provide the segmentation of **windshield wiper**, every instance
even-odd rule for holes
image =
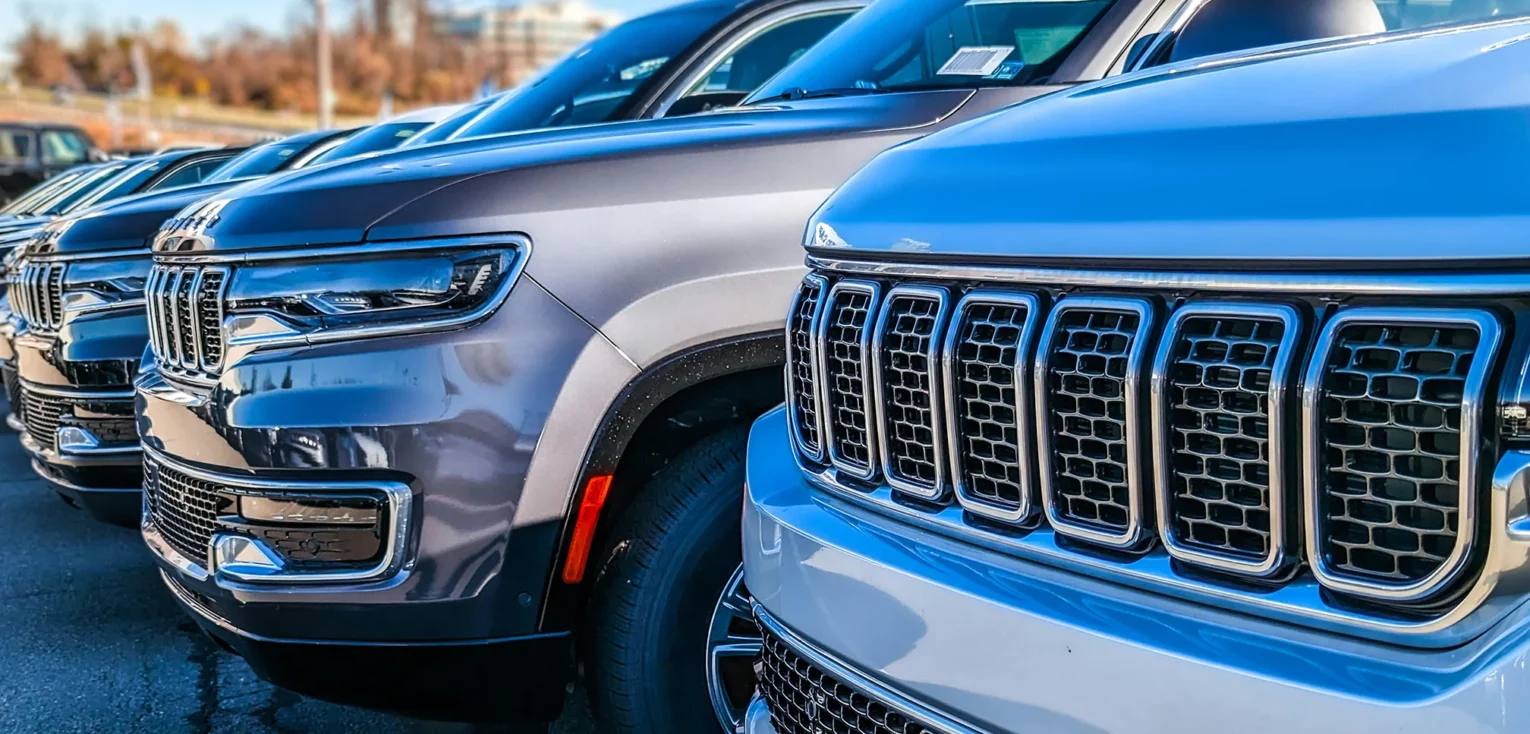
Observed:
[[[795,101],[807,99],[856,96],[884,93],[895,91],[877,86],[832,87],[809,91],[805,88],[795,87],[773,96],[756,100],[753,104],[759,104],[780,101]]]

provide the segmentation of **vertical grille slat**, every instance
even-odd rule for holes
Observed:
[[[873,339],[874,382],[883,473],[890,485],[906,493],[931,500],[941,497],[945,488],[943,418],[939,393],[940,381],[938,375],[940,336],[947,318],[948,296],[942,289],[902,286],[892,289],[881,306]]]
[[[17,313],[24,319],[32,330],[43,333],[52,333],[63,325],[63,291],[67,265],[62,263],[38,262],[23,262],[20,272],[12,281],[10,287],[12,304]]]
[[[1156,484],[1161,537],[1171,554],[1183,561],[1256,576],[1272,575],[1284,568],[1285,454],[1280,437],[1284,435],[1284,397],[1300,326],[1299,314],[1292,307],[1225,303],[1192,303],[1177,310],[1167,325],[1154,372]]]
[[[226,352],[222,330],[225,307],[223,302],[231,272],[225,267],[155,265],[148,280],[146,297],[149,321],[151,346],[163,371],[185,377],[209,378],[222,368]]]
[[[819,390],[820,382],[815,355],[815,337],[818,317],[823,307],[827,291],[827,285],[824,279],[814,274],[804,279],[793,302],[787,328],[786,342],[788,366],[787,371],[787,395],[796,446],[803,456],[812,461],[824,460],[823,428]]]
[[[869,358],[871,328],[880,294],[880,286],[870,282],[841,281],[830,290],[819,329],[820,359],[819,367],[824,381],[823,391],[828,429],[825,439],[829,461],[849,477],[871,480],[877,473],[873,417],[871,413],[873,396],[867,377],[870,371]]]
[[[1309,372],[1305,405],[1308,436],[1308,552],[1322,581],[1341,590],[1400,600],[1419,598],[1445,585],[1464,564],[1471,539],[1477,504],[1476,468],[1477,430],[1487,374],[1501,335],[1497,321],[1487,312],[1408,309],[1357,308],[1340,314],[1327,325]]]
[[[1152,308],[1146,301],[1114,298],[1067,298],[1054,309],[1038,351],[1036,374],[1038,437],[1041,483],[1049,520],[1057,532],[1091,542],[1118,547],[1136,547],[1143,539],[1142,464],[1138,434],[1140,421],[1138,399],[1142,362],[1152,325]]]
[[[957,499],[967,510],[989,518],[1010,522],[1023,522],[1034,514],[1032,453],[1030,449],[1031,392],[1028,380],[1031,349],[1040,308],[1038,299],[1030,294],[980,290],[967,294],[956,307],[944,352],[949,417],[947,423],[951,467]]]

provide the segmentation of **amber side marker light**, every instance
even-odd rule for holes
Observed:
[[[600,512],[607,498],[612,479],[611,475],[594,476],[588,481],[580,505],[562,575],[563,582],[570,584],[582,583]]]

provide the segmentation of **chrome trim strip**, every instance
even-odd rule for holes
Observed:
[[[793,324],[789,321],[786,326],[786,353],[787,367],[784,371],[788,409],[788,422],[793,435],[792,445],[807,461],[823,462],[826,450],[825,413],[821,398],[822,375],[819,369],[817,334],[829,290],[828,280],[816,274],[809,274],[797,291],[789,311],[790,319],[794,321],[802,300],[806,284],[811,281],[817,285],[818,294],[808,329],[809,353],[807,357],[813,381],[813,398],[816,404],[815,414],[818,446],[811,451],[801,439],[803,430],[798,421],[797,388],[794,371],[797,357],[793,335]]]
[[[149,462],[160,464],[191,477],[219,485],[232,495],[256,495],[287,492],[330,493],[351,491],[380,493],[389,507],[387,532],[388,540],[383,556],[375,566],[357,571],[286,574],[253,578],[236,577],[213,568],[214,580],[220,587],[234,589],[251,587],[341,585],[386,581],[408,570],[413,562],[406,551],[412,524],[413,494],[409,487],[401,483],[379,481],[287,482],[218,474],[190,467],[146,446],[144,452]],[[181,568],[181,562],[195,564],[161,542],[159,547],[150,545],[167,561]],[[150,516],[146,515],[142,530],[146,538],[151,534],[158,535]]]
[[[1144,471],[1145,455],[1141,427],[1143,412],[1141,393],[1149,346],[1155,332],[1153,307],[1145,298],[1089,297],[1063,297],[1053,308],[1037,346],[1033,382],[1036,395],[1036,417],[1035,426],[1039,480],[1046,518],[1058,533],[1080,540],[1120,549],[1134,550],[1150,539],[1145,509],[1151,501],[1150,473]],[[1058,496],[1054,484],[1051,426],[1051,391],[1048,384],[1052,348],[1059,322],[1068,312],[1081,310],[1135,315],[1139,321],[1128,355],[1123,391],[1126,412],[1124,438],[1127,449],[1126,483],[1129,489],[1127,525],[1121,532],[1111,532],[1100,527],[1070,520],[1057,511]]]
[[[846,476],[864,481],[876,478],[879,466],[877,426],[879,411],[875,402],[875,371],[870,357],[872,331],[877,320],[881,295],[881,285],[875,282],[843,280],[834,284],[829,292],[820,321],[817,334],[819,374],[826,378],[832,378],[827,362],[827,332],[834,314],[834,305],[837,294],[843,292],[862,293],[868,297],[869,304],[860,339],[863,402],[866,408],[864,418],[866,424],[868,461],[864,468],[845,459],[835,447],[835,427],[838,423],[831,414],[833,410],[826,379],[819,381],[825,418],[826,431],[824,435],[825,450],[831,464]]]
[[[514,247],[524,260],[531,252],[531,242],[527,237],[517,234],[486,234],[481,236],[375,241],[332,246],[304,246],[246,251],[200,251],[188,253],[155,250],[152,254],[157,261],[179,265],[218,264],[239,265],[275,260],[309,260],[313,258],[381,255],[445,249],[467,249],[501,247]]]
[[[1163,330],[1152,374],[1152,421],[1154,440],[1155,495],[1160,539],[1170,555],[1181,561],[1222,571],[1264,578],[1282,574],[1290,561],[1286,551],[1286,444],[1285,413],[1288,407],[1286,397],[1293,373],[1301,324],[1300,313],[1289,305],[1224,302],[1193,302],[1176,309]],[[1270,549],[1261,559],[1249,560],[1225,553],[1203,549],[1180,541],[1176,536],[1173,511],[1173,433],[1169,418],[1173,409],[1169,371],[1181,328],[1186,320],[1199,317],[1225,317],[1282,322],[1283,333],[1265,397],[1268,426],[1268,479]]]
[[[1044,526],[1026,533],[994,533],[968,525],[962,508],[950,506],[931,511],[895,500],[886,486],[867,492],[837,483],[834,471],[798,465],[806,479],[836,499],[840,499],[914,526],[987,549],[1114,583],[1242,613],[1387,643],[1427,648],[1451,648],[1477,638],[1523,605],[1520,594],[1493,594],[1499,584],[1510,584],[1530,571],[1530,535],[1516,535],[1512,529],[1530,526],[1530,452],[1508,451],[1495,469],[1490,490],[1488,528],[1492,537],[1481,577],[1456,603],[1434,618],[1386,617],[1337,605],[1315,580],[1302,575],[1278,587],[1258,590],[1182,574],[1168,555],[1155,549],[1126,561],[1082,552],[1060,542],[1058,533]]]
[[[943,385],[940,374],[942,337],[947,327],[950,313],[950,298],[946,289],[912,285],[898,285],[889,290],[876,309],[870,354],[872,367],[871,377],[875,407],[873,411],[879,423],[875,433],[884,481],[895,489],[922,499],[934,501],[943,498],[948,484],[948,472],[945,466],[946,456],[943,403],[941,398]],[[891,452],[884,408],[890,398],[884,387],[882,348],[892,304],[900,297],[935,301],[937,305],[935,324],[929,338],[929,346],[926,356],[929,363],[928,381],[935,476],[934,486],[925,486],[917,481],[898,476]]]
[[[757,602],[751,604],[756,620],[768,631],[796,654],[829,675],[836,681],[889,708],[908,718],[937,729],[942,734],[987,734],[984,730],[946,714],[940,713],[896,690],[879,682],[828,652],[810,643],[789,629]]]
[[[19,383],[25,391],[48,396],[81,400],[108,401],[117,400],[131,402],[134,398],[135,392],[132,388],[113,390],[99,390],[95,391],[68,387],[62,387],[39,384],[23,379],[19,379]],[[124,420],[130,416],[123,416]]]
[[[66,262],[113,260],[113,259],[130,260],[141,259],[150,253],[150,249],[144,248],[126,250],[115,250],[96,252],[30,252],[25,255],[27,260],[42,262],[68,261]]]
[[[1155,271],[947,265],[877,262],[808,256],[807,266],[847,276],[987,281],[994,284],[1013,283],[1049,287],[1095,287],[1121,289],[1203,290],[1326,295],[1338,294],[1487,296],[1500,295],[1522,295],[1530,290],[1530,272],[1437,273],[1432,271],[1389,274],[1337,274],[1330,272],[1299,273],[1225,272],[1159,272]]]
[[[990,519],[1012,524],[1021,524],[1031,519],[1035,512],[1035,428],[1033,424],[1036,415],[1032,408],[1033,383],[1031,377],[1036,339],[1036,326],[1041,316],[1041,301],[1035,294],[987,289],[975,289],[963,296],[953,309],[943,346],[944,400],[951,480],[957,502],[968,511]],[[961,413],[957,405],[959,390],[957,383],[961,371],[957,351],[967,312],[973,305],[991,305],[1014,306],[1025,310],[1014,366],[1015,413],[1017,434],[1017,460],[1021,482],[1021,501],[1017,507],[1001,506],[971,494],[964,479]]]
[[[1306,374],[1303,398],[1304,507],[1306,516],[1305,549],[1314,575],[1324,586],[1343,593],[1393,603],[1420,602],[1456,580],[1464,569],[1474,543],[1473,537],[1479,525],[1477,465],[1481,440],[1479,430],[1487,399],[1487,381],[1503,337],[1499,322],[1491,313],[1482,310],[1391,307],[1359,307],[1339,311],[1323,328]],[[1479,341],[1463,391],[1460,424],[1458,533],[1455,546],[1446,561],[1430,575],[1408,584],[1389,584],[1355,578],[1329,568],[1323,552],[1324,513],[1321,494],[1324,486],[1321,455],[1323,450],[1321,406],[1323,379],[1336,338],[1343,328],[1356,324],[1457,326],[1477,329]]]
[[[188,318],[188,326],[192,335],[192,355],[187,355],[192,365],[188,369],[198,369],[204,360],[202,347],[203,341],[200,326],[200,311],[199,296],[205,276],[205,269],[197,268],[192,279],[187,306],[189,311]]]
[[[24,452],[35,461],[39,461],[45,464],[55,464],[74,467],[109,467],[130,466],[139,463],[141,448],[137,445],[119,450],[64,454],[47,448],[38,443],[30,434],[24,430],[19,432],[19,442]],[[36,472],[50,481],[54,481],[43,472]]]

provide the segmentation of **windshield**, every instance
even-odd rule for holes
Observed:
[[[1530,13],[1530,0],[1376,0],[1376,4],[1389,30],[1403,30],[1435,25],[1482,21]]]
[[[503,98],[503,94],[509,94],[514,92],[508,92],[502,94],[488,97],[470,104],[451,116],[426,128],[404,142],[400,147],[416,147],[445,141],[451,138],[454,134],[481,114],[489,107]]]
[[[880,0],[843,24],[809,52],[754,93],[745,104],[783,98],[923,89],[1045,84],[1079,41],[1115,1],[1111,0]]]
[[[82,209],[98,203],[112,200],[135,192],[163,168],[163,161],[157,159],[141,163],[127,170],[93,191],[87,196],[70,207],[70,211]]]
[[[246,178],[265,176],[284,168],[292,158],[308,148],[310,142],[294,143],[279,141],[252,148],[233,158],[206,179],[204,183],[226,182]]]
[[[39,208],[38,213],[46,215],[55,215],[63,212],[109,183],[110,178],[120,173],[128,167],[126,163],[103,166],[88,173],[73,187],[61,193]]]
[[[0,210],[0,214],[15,215],[27,215],[35,213],[36,207],[46,200],[72,185],[82,175],[82,171],[72,170],[53,177],[34,187]]]
[[[730,6],[718,5],[690,6],[652,14],[622,24],[578,50],[537,79],[515,91],[457,133],[453,140],[538,128],[597,123],[613,119],[623,111],[629,98],[663,75],[671,60],[692,44],[731,10]]]
[[[394,149],[408,140],[421,131],[432,125],[428,121],[383,123],[366,129],[337,146],[313,158],[307,165],[316,165],[361,155]]]

